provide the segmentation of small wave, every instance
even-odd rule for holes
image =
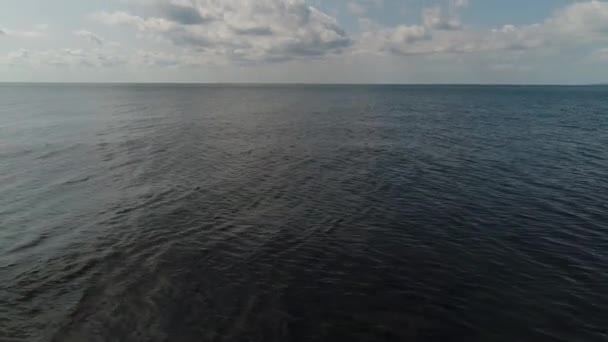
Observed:
[[[87,182],[88,181],[91,179],[91,176],[85,176],[85,177],[77,179],[67,181],[62,184],[66,185],[70,185]]]
[[[27,242],[19,244],[13,248],[8,250],[7,254],[16,253],[29,249],[36,247],[40,245],[46,241],[50,236],[50,234],[46,233],[40,233],[39,235]]]

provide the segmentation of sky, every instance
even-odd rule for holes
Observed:
[[[0,0],[0,82],[162,82],[233,83],[368,83],[583,84],[608,82],[608,0],[231,0]]]

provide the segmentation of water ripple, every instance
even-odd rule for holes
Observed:
[[[61,87],[50,93],[42,86],[1,87],[6,104],[1,108],[2,127],[11,127],[0,162],[0,341],[305,341],[313,340],[514,341],[607,341],[608,241],[608,195],[606,137],[608,103],[604,88],[534,87],[203,87],[127,86]]]

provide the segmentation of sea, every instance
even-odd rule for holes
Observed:
[[[608,341],[608,86],[540,86],[258,85],[127,84],[1,84],[0,89],[0,342],[202,341]]]

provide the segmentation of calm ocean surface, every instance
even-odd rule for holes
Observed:
[[[30,85],[0,85],[0,341],[571,341],[608,341],[608,87],[348,86]]]

